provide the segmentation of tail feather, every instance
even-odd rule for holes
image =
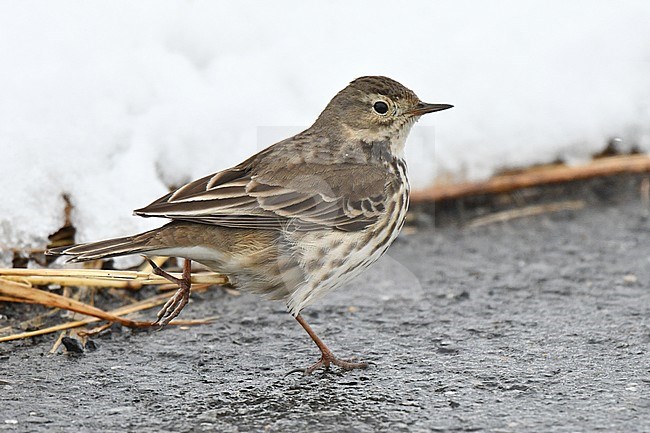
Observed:
[[[152,245],[151,241],[156,233],[156,230],[136,235],[82,244],[53,248],[46,251],[47,255],[65,255],[72,256],[69,262],[78,262],[141,253],[154,250],[160,246]]]

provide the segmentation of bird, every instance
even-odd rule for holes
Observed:
[[[75,262],[135,254],[143,255],[152,265],[153,271],[178,285],[178,290],[161,309],[154,324],[162,327],[176,317],[188,302],[191,290],[191,264],[194,260],[210,269],[227,275],[231,284],[241,290],[259,294],[269,299],[284,301],[289,312],[305,330],[321,352],[318,361],[301,371],[306,374],[335,365],[343,370],[366,368],[368,363],[338,358],[302,317],[301,311],[327,293],[347,283],[379,259],[397,237],[404,223],[409,203],[410,189],[404,152],[406,139],[414,123],[424,114],[450,109],[453,105],[422,102],[414,92],[391,78],[380,76],[364,76],[354,80],[334,96],[312,125],[304,131],[270,146],[237,165],[183,185],[133,213],[138,216],[166,218],[170,221],[158,228],[136,235],[51,249],[47,254],[72,256],[70,261]],[[184,258],[182,277],[178,278],[162,270],[150,260],[151,255]]]

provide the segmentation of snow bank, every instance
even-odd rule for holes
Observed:
[[[425,101],[455,104],[454,109],[426,117],[414,128],[407,154],[415,187],[425,186],[437,178],[484,178],[501,167],[520,166],[562,158],[572,161],[585,159],[612,138],[650,150],[650,5],[647,1],[607,2],[514,1],[328,2],[170,2],[4,1],[0,3],[0,146],[3,164],[0,179],[0,245],[4,247],[39,247],[63,224],[63,193],[71,198],[79,241],[122,235],[157,225],[161,222],[132,217],[131,210],[149,203],[173,186],[234,164],[255,151],[309,126],[332,96],[355,77],[372,74],[389,75],[411,88]]]

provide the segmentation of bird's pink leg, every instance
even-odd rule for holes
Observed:
[[[153,323],[156,325],[165,326],[173,319],[178,316],[181,311],[189,301],[191,289],[191,260],[185,258],[183,269],[182,278],[177,278],[164,271],[151,260],[147,258],[146,259],[153,268],[153,273],[162,277],[179,286],[179,288],[176,292],[165,304],[157,314],[157,320]]]
[[[335,357],[331,351],[319,337],[315,333],[306,321],[305,321],[299,313],[295,318],[310,336],[321,352],[321,358],[313,365],[305,369],[300,369],[294,370],[289,373],[298,372],[302,372],[306,375],[310,374],[322,367],[327,371],[332,363],[344,370],[361,369],[367,368],[369,364],[366,362],[354,362],[342,360]]]

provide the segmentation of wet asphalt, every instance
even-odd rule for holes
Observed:
[[[95,339],[98,350],[48,355],[54,336],[0,345],[0,431],[21,432],[283,432],[294,431],[309,432],[646,432],[650,431],[650,221],[647,205],[631,194],[624,199],[588,201],[585,208],[469,228],[462,224],[420,225],[401,236],[383,259],[358,279],[303,312],[306,319],[337,355],[371,361],[368,370],[285,375],[291,370],[317,361],[317,349],[280,303],[265,302],[253,295],[235,296],[219,288],[194,295],[182,318],[218,317],[213,324],[151,332],[133,331],[117,327]]]

